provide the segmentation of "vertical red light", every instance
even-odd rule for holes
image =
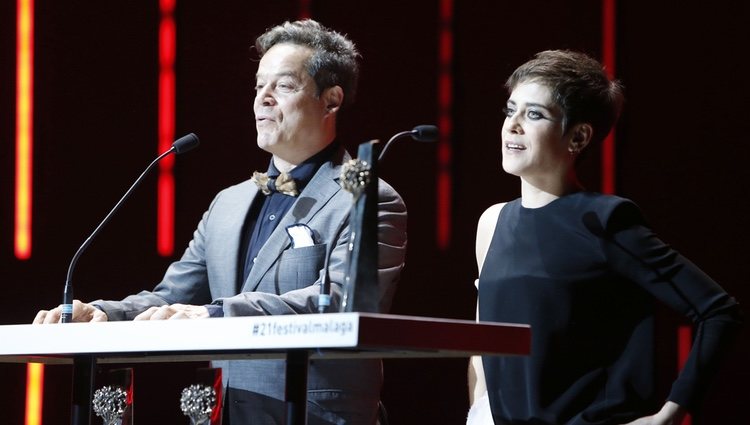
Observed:
[[[610,78],[614,78],[615,74],[616,38],[616,0],[602,0],[602,62]],[[615,194],[615,182],[616,165],[615,158],[615,136],[613,130],[606,138],[603,142],[601,157],[602,182],[601,192],[607,194]]]
[[[171,148],[175,132],[175,73],[174,68],[176,52],[176,27],[174,19],[176,0],[160,0],[159,50],[158,111],[158,154]],[[159,170],[157,194],[157,250],[160,256],[172,256],[174,249],[175,194],[173,173],[174,161],[174,156],[166,156],[159,164]]]
[[[602,0],[602,62],[610,78],[615,78],[616,62],[616,0]],[[601,161],[602,175],[602,193],[614,194],[616,189],[616,159],[615,138],[614,129],[603,142]],[[677,355],[678,371],[682,370],[690,352],[692,341],[692,326],[686,325],[678,327],[677,334],[678,351]],[[687,415],[683,420],[682,425],[690,425],[692,421],[691,416]]]
[[[15,135],[16,155],[14,252],[17,259],[26,260],[31,259],[32,249],[33,150],[34,37],[34,0],[16,0],[16,131]],[[44,365],[39,364],[27,364],[27,379],[25,417],[25,425],[42,425],[42,406]]]
[[[438,247],[443,251],[449,247],[451,240],[452,212],[452,148],[451,144],[452,124],[452,96],[453,76],[452,72],[453,54],[453,0],[440,0],[439,33],[438,104],[438,117],[439,131],[436,184],[437,188],[436,217],[436,238]]]
[[[677,331],[677,355],[678,373],[682,370],[688,359],[692,345],[693,330],[691,325],[680,325]],[[682,425],[692,425],[692,419],[690,415],[686,415],[681,424]]]
[[[299,19],[308,19],[312,17],[311,6],[312,0],[300,0],[299,3]]]
[[[25,260],[31,258],[32,246],[32,203],[33,125],[33,110],[34,20],[34,5],[33,0],[17,0],[16,43],[16,128],[15,213],[14,248],[16,259]]]
[[[37,363],[29,363],[27,366],[27,379],[26,402],[26,406],[25,425],[42,425],[43,392],[44,370],[44,365]]]

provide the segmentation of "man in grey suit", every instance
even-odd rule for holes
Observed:
[[[272,154],[267,174],[255,173],[252,179],[220,191],[206,211],[181,259],[170,265],[160,283],[151,291],[143,291],[119,301],[98,300],[90,303],[74,301],[73,321],[192,319],[235,316],[316,313],[322,273],[327,261],[332,293],[330,312],[339,310],[349,234],[348,216],[353,196],[339,187],[340,165],[349,157],[336,140],[336,120],[339,110],[352,102],[356,89],[359,53],[348,38],[309,19],[276,26],[257,38],[255,45],[261,57],[256,77],[255,113],[258,146]],[[352,424],[373,425],[376,421],[382,377],[380,360],[312,360],[308,374],[308,424]],[[281,424],[284,417],[284,360],[215,361],[222,368],[225,387],[225,416],[230,424]],[[406,207],[396,191],[381,180],[379,184],[378,243],[379,306],[382,313],[388,310],[404,261],[406,242]],[[61,311],[59,307],[38,312],[34,323],[58,323]],[[291,229],[302,231],[301,236],[293,236]]]

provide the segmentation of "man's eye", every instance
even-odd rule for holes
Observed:
[[[278,84],[277,83],[277,88],[284,91],[289,91],[294,90],[294,85],[290,83],[283,82]]]

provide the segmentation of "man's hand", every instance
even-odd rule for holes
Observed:
[[[73,309],[72,322],[103,322],[108,320],[107,316],[104,312],[89,304],[84,303],[78,300],[73,300]],[[40,310],[35,317],[32,324],[48,324],[59,323],[61,316],[62,307],[61,305],[50,310]]]
[[[210,318],[209,313],[207,308],[203,306],[188,305],[180,304],[173,304],[159,307],[152,307],[135,317],[134,320],[156,320],[179,319],[191,319]]]

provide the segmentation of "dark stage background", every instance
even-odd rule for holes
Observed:
[[[68,264],[73,253],[157,152],[158,2],[41,1],[36,4],[35,117],[33,257],[23,262],[13,256],[15,37],[15,2],[0,3],[0,265],[3,291],[0,297],[0,324],[29,323],[38,309],[59,304]],[[617,76],[626,84],[627,106],[617,132],[617,194],[636,200],[661,237],[703,268],[744,304],[750,303],[746,279],[748,227],[748,69],[745,52],[750,29],[746,2],[621,2],[617,6]],[[577,48],[601,56],[601,2],[543,0],[532,2],[467,1],[454,3],[452,174],[453,188],[451,243],[446,251],[436,248],[436,146],[405,141],[391,147],[379,173],[403,195],[409,210],[409,250],[393,313],[424,316],[473,319],[475,297],[474,238],[477,218],[488,205],[518,196],[518,181],[501,171],[498,139],[506,93],[501,85],[511,71],[537,51],[549,48]],[[299,16],[300,1],[183,1],[177,5],[177,137],[194,131],[203,141],[197,150],[176,159],[176,255],[167,259],[156,255],[156,173],[148,178],[82,257],[76,270],[76,297],[116,299],[157,283],[167,265],[181,254],[205,208],[219,189],[248,178],[253,170],[266,168],[270,156],[256,148],[252,111],[255,57],[248,47],[265,28]],[[320,1],[310,1],[312,17],[354,38],[365,58],[356,107],[341,116],[340,135],[351,149],[370,139],[386,140],[395,133],[423,123],[437,123],[439,1]],[[466,359],[386,360],[383,396],[393,424],[463,424],[468,405],[465,387]],[[187,423],[178,406],[179,393],[200,364],[135,365],[136,423]],[[719,375],[695,424],[750,424],[748,409],[749,346],[746,329]],[[44,424],[64,424],[69,422],[70,370],[67,366],[46,367]],[[23,423],[25,366],[1,364],[0,409],[3,423]],[[665,310],[659,320],[659,379],[665,396],[676,369],[676,327],[685,320]],[[599,152],[593,151],[583,162],[582,179],[593,190],[600,188]]]

